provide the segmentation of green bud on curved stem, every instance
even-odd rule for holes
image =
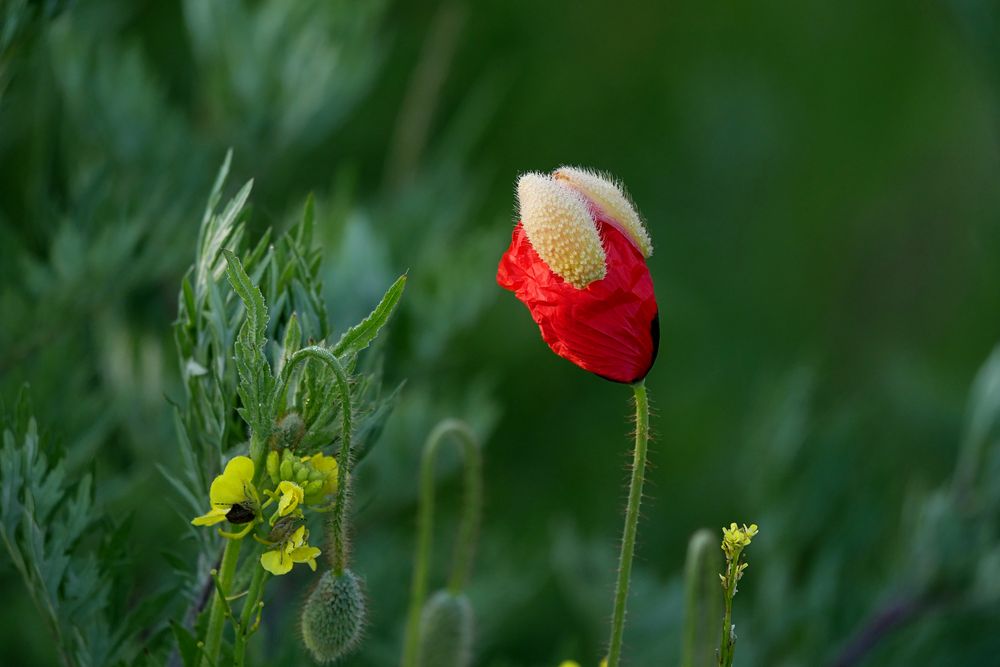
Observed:
[[[274,393],[275,410],[284,392],[292,373],[297,366],[310,358],[325,364],[330,368],[336,378],[342,405],[341,447],[337,458],[339,479],[336,503],[330,521],[333,538],[333,552],[331,556],[331,564],[335,575],[339,576],[344,573],[348,560],[347,546],[346,511],[349,500],[349,489],[351,461],[352,407],[348,378],[338,358],[325,347],[311,346],[297,351],[289,358],[282,371]]]
[[[448,590],[454,596],[463,590],[471,568],[479,528],[482,499],[481,455],[478,442],[466,423],[450,418],[441,422],[433,429],[424,446],[421,462],[418,522],[418,537],[415,553],[410,605],[407,622],[402,660],[403,667],[412,667],[416,665],[420,635],[420,617],[427,590],[427,579],[432,546],[434,500],[434,464],[437,454],[447,435],[455,436],[462,449],[464,470],[464,494],[463,513],[457,536]]]

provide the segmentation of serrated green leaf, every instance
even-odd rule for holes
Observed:
[[[405,288],[407,278],[405,274],[398,278],[388,290],[371,314],[360,323],[347,331],[341,338],[333,349],[333,353],[338,357],[346,354],[357,353],[365,349],[376,337],[391,316],[399,302]]]
[[[223,250],[227,263],[227,275],[230,283],[244,304],[245,318],[235,344],[236,363],[240,379],[238,392],[243,402],[241,415],[255,433],[264,434],[269,430],[272,419],[269,410],[274,380],[265,352],[268,311],[262,293],[246,273],[238,257],[231,251]]]

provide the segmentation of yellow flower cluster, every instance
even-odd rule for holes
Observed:
[[[732,560],[739,555],[742,550],[751,543],[753,537],[757,535],[759,527],[755,524],[738,526],[736,523],[731,523],[729,528],[723,528],[723,538],[721,548],[725,552],[727,560]]]
[[[273,487],[262,492],[269,498],[262,504],[255,483],[255,465],[247,456],[236,456],[228,462],[223,473],[214,479],[210,488],[211,510],[191,521],[196,526],[214,525],[225,521],[245,527],[236,532],[219,531],[227,539],[242,539],[264,521],[263,510],[277,500],[277,507],[268,522],[272,528],[264,540],[255,534],[254,538],[272,548],[264,553],[260,560],[262,567],[273,574],[282,575],[290,571],[295,563],[306,563],[314,570],[320,549],[308,545],[308,531],[304,525],[301,506],[325,503],[336,492],[338,484],[338,467],[336,459],[321,454],[303,457],[296,456],[286,449],[279,457],[278,451],[270,451],[266,463]]]

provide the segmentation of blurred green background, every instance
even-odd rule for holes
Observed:
[[[655,411],[653,445],[626,645],[629,665],[675,665],[679,656],[683,559],[693,530],[741,521],[761,524],[737,603],[738,665],[994,665],[1000,648],[1000,456],[989,428],[982,458],[967,458],[976,492],[955,497],[953,472],[962,447],[974,452],[991,370],[969,400],[974,377],[1000,338],[1000,98],[1000,9],[988,0],[849,2],[441,2],[3,1],[0,9],[0,394],[9,401],[29,381],[39,420],[64,446],[75,470],[97,469],[99,498],[117,513],[135,513],[131,563],[120,571],[142,594],[166,575],[162,557],[186,530],[156,465],[179,466],[169,402],[181,392],[170,326],[213,176],[229,147],[234,149],[232,188],[254,177],[252,233],[290,224],[310,191],[316,194],[329,311],[338,330],[367,313],[397,274],[409,270],[408,289],[383,349],[387,378],[408,383],[382,440],[360,473],[356,569],[367,578],[372,609],[366,649],[345,665],[396,665],[410,569],[418,449],[437,418],[468,418],[486,441],[487,504],[472,599],[478,614],[477,664],[494,667],[554,665],[569,656],[596,666],[606,637],[629,451],[628,389],[588,375],[548,352],[524,308],[492,279],[514,221],[513,187],[519,172],[575,164],[607,170],[624,181],[649,225],[662,330],[661,355],[648,380]],[[0,558],[0,639],[5,665],[55,665],[49,641],[7,560]],[[294,608],[309,583],[297,575],[283,584],[258,650],[278,664],[294,664],[299,654]],[[874,616],[899,606],[901,623],[855,657],[849,653]],[[444,504],[457,502],[457,484],[443,483]],[[447,509],[437,559],[447,554]]]

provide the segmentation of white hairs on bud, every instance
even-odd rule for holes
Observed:
[[[533,248],[552,271],[580,290],[606,275],[606,257],[599,234],[585,198],[575,189],[547,175],[538,173],[526,173],[519,178],[517,192],[519,211],[522,225]]]
[[[625,189],[618,181],[611,176],[583,168],[564,166],[556,170],[553,175],[558,182],[565,183],[586,197],[606,215],[611,218],[632,241],[644,257],[650,257],[653,250],[651,240],[643,222]]]

